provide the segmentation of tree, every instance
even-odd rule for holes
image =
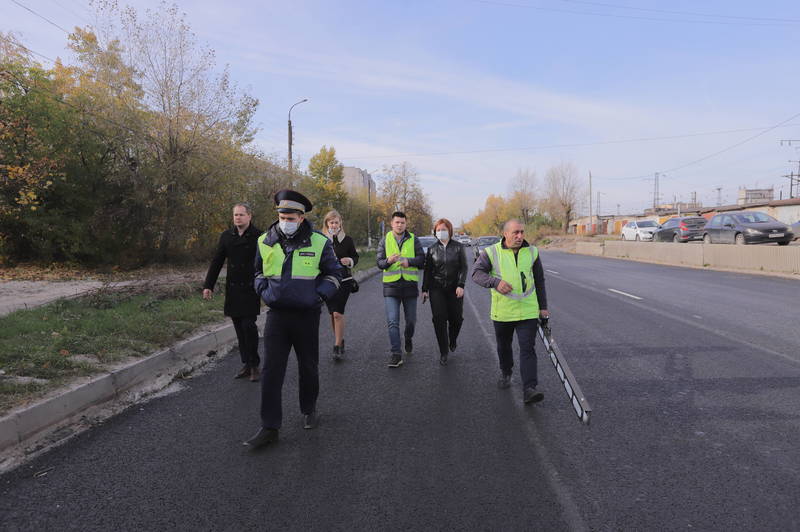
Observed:
[[[319,209],[314,209],[319,213],[333,209],[342,210],[347,199],[347,195],[343,187],[343,165],[337,160],[335,148],[323,146],[309,161],[308,170],[309,176],[307,189],[312,201]]]
[[[549,169],[546,174],[547,200],[548,209],[552,216],[560,219],[563,233],[567,231],[569,222],[576,208],[580,191],[576,167],[571,163],[564,162]]]
[[[509,201],[512,205],[513,210],[523,223],[524,225],[528,225],[536,212],[536,172],[526,168],[518,170],[516,175],[509,185]]]
[[[393,211],[402,211],[408,216],[408,230],[417,234],[429,234],[432,230],[433,218],[429,201],[420,185],[417,170],[407,162],[399,163],[388,167],[384,167],[380,188],[380,208],[385,212],[386,222]]]

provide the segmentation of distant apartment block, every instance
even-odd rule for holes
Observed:
[[[773,201],[774,197],[774,188],[764,189],[755,189],[739,188],[738,193],[737,205],[746,205],[762,203]]]
[[[371,197],[375,198],[376,190],[376,185],[370,174],[365,170],[355,167],[343,167],[343,184],[345,189],[348,193],[357,194],[369,192]]]

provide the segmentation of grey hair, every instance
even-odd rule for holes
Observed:
[[[243,202],[238,203],[234,204],[233,208],[240,207],[244,207],[247,213],[247,214],[252,216],[252,210],[251,206],[247,203]]]
[[[524,227],[524,225],[520,220],[516,218],[513,218],[506,221],[503,226],[503,233],[505,233],[508,229],[509,224],[514,223],[518,223]]]

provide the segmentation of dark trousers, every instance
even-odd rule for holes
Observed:
[[[498,355],[501,372],[505,375],[511,375],[514,364],[512,343],[514,331],[516,330],[520,353],[520,371],[523,383],[523,388],[534,387],[538,384],[537,373],[537,363],[535,349],[535,341],[538,325],[538,319],[531,319],[511,322],[503,322],[493,321],[495,331]]]
[[[290,352],[294,348],[298,364],[300,409],[303,414],[314,413],[319,390],[318,366],[319,354],[319,334],[320,308],[307,310],[278,310],[272,309],[267,313],[264,333],[265,353],[265,360],[262,372],[262,396],[261,409],[262,427],[267,428],[280,429],[282,422],[282,388]]]
[[[455,292],[456,286],[447,289],[441,288],[430,288],[429,293],[434,328],[441,355],[446,355],[449,350],[449,344],[457,339],[463,320],[463,298],[457,298]]]
[[[258,331],[256,323],[257,315],[251,316],[231,317],[236,332],[241,360],[244,365],[257,368],[260,364],[260,359],[258,351],[259,343]]]

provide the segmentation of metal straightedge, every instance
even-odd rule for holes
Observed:
[[[588,425],[590,421],[591,408],[579,386],[564,357],[552,336],[552,332],[547,319],[540,320],[539,335],[548,353],[550,360],[555,368],[572,406],[580,421]]]

